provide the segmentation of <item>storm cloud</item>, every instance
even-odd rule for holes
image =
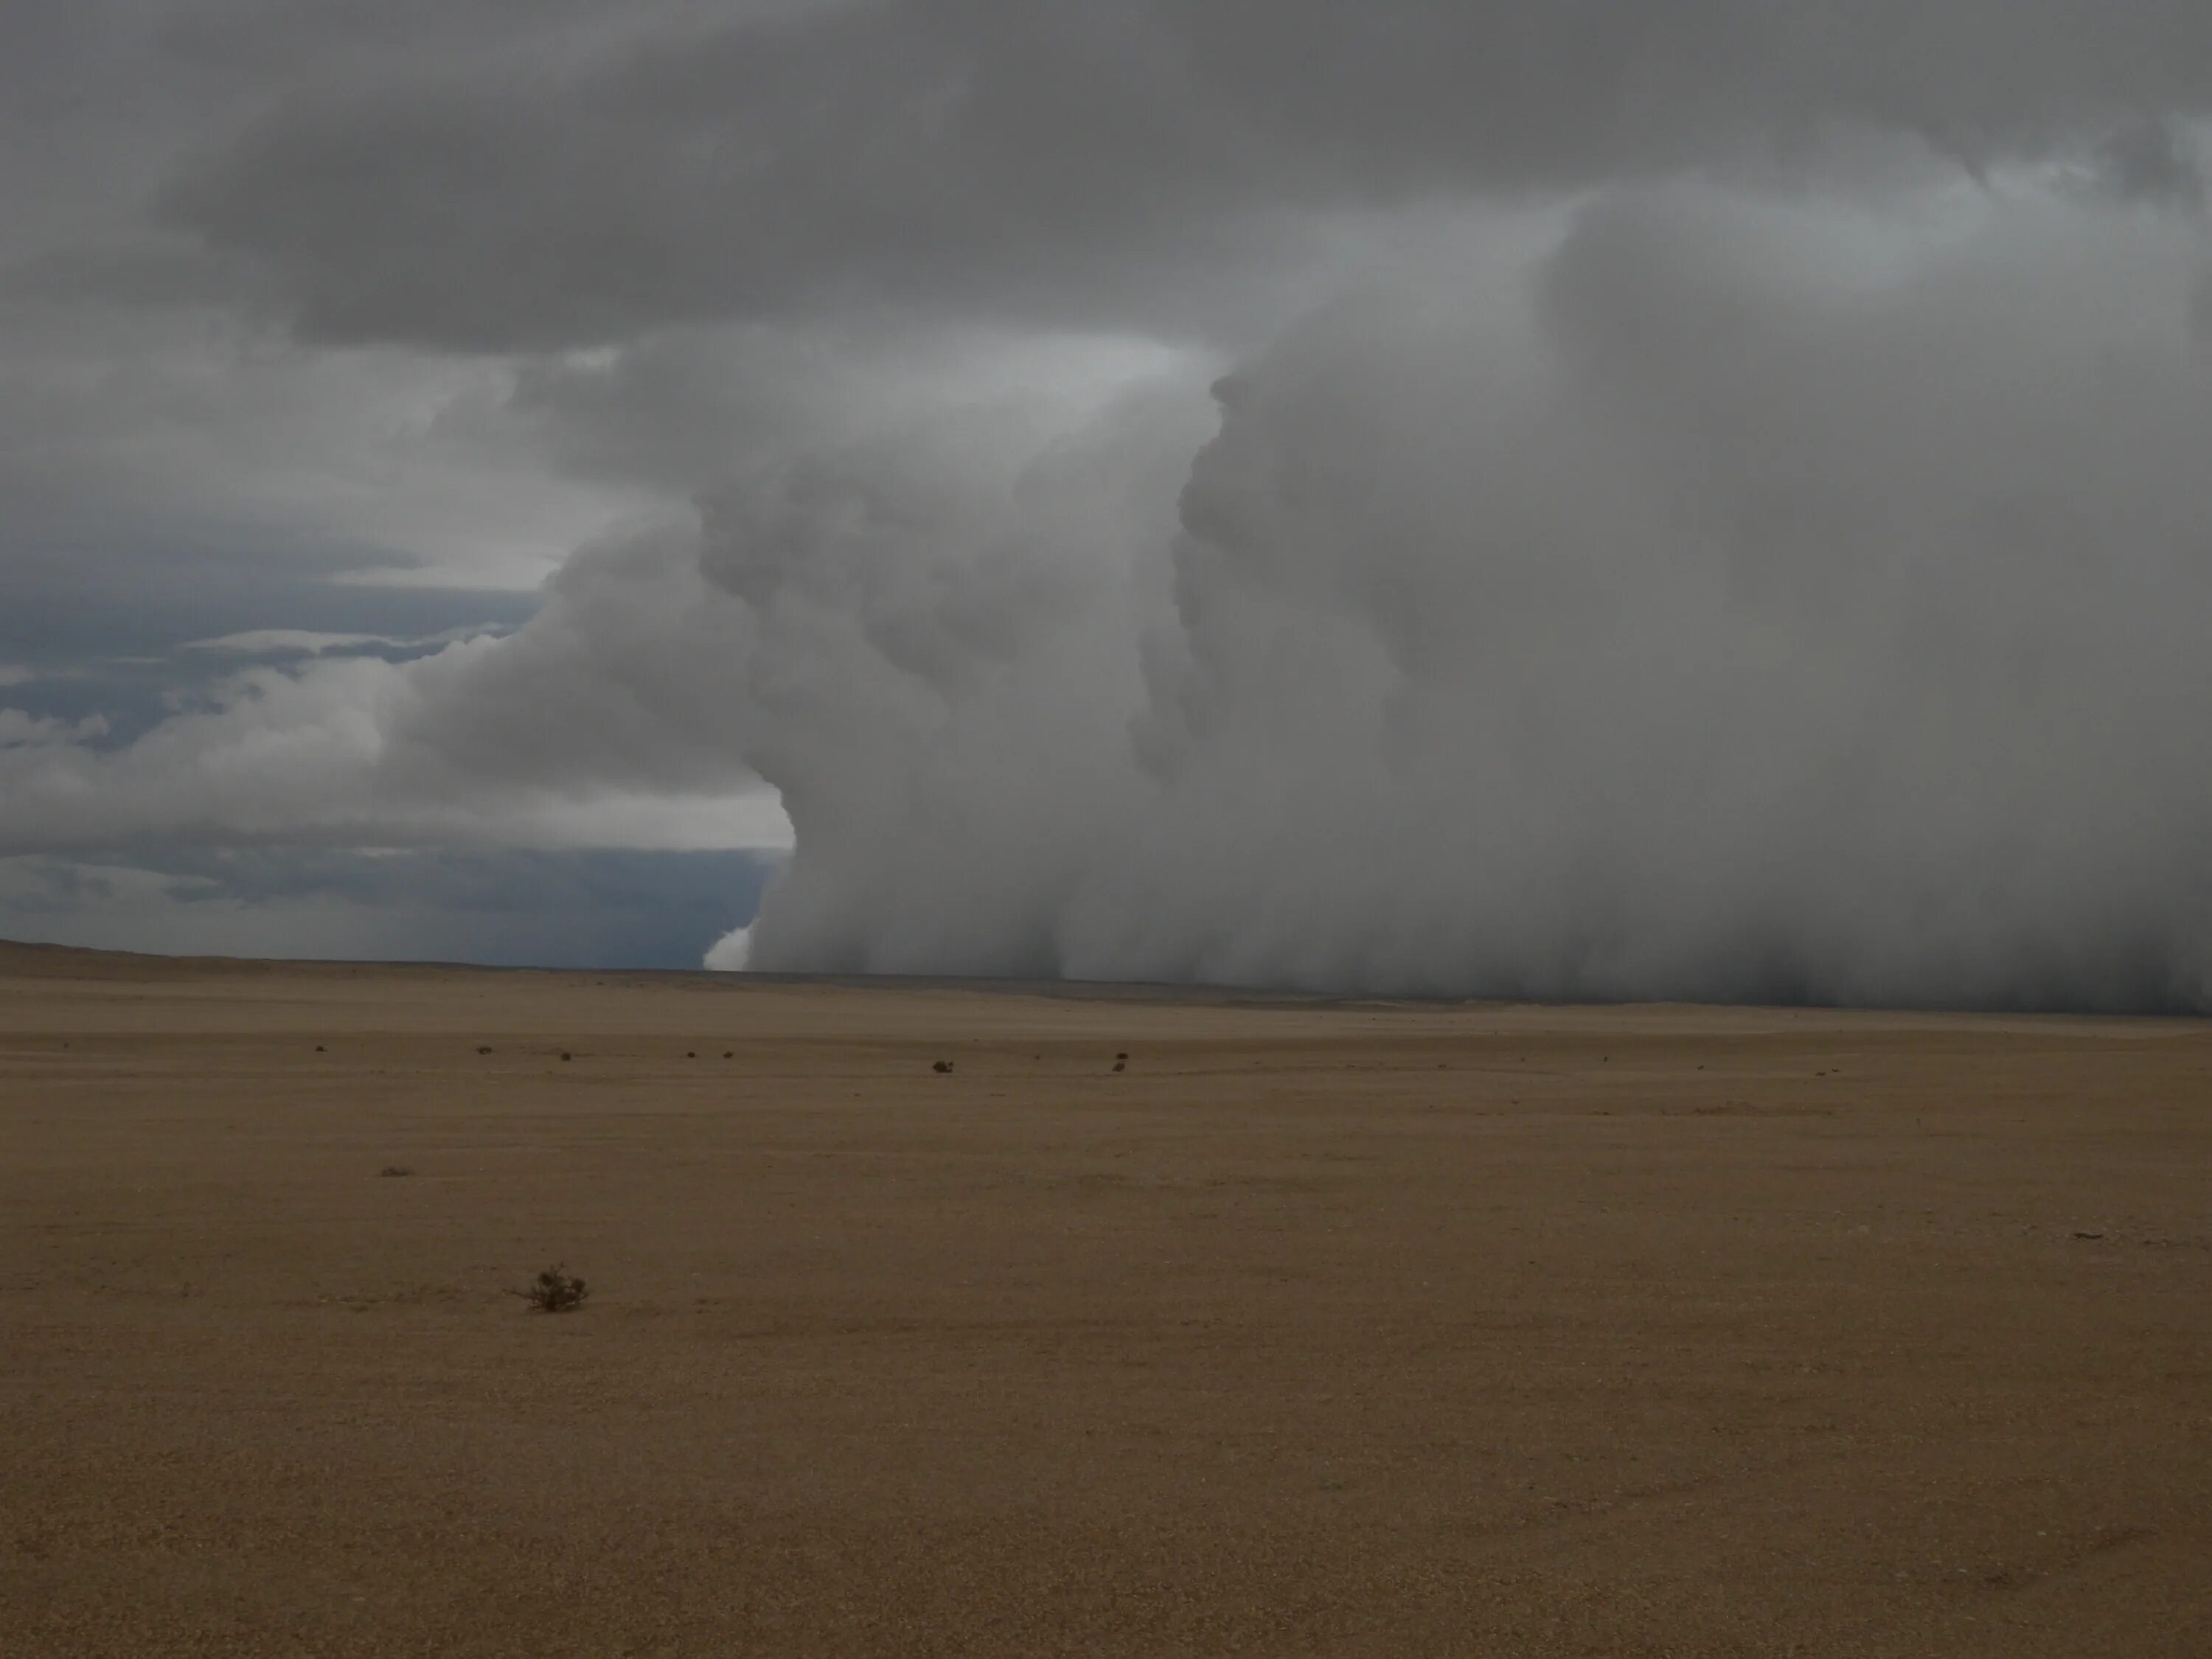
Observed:
[[[0,272],[0,583],[55,622],[3,635],[0,852],[52,860],[166,848],[793,848],[717,966],[1204,981],[1367,992],[2166,1009],[2212,1006],[2212,678],[2203,622],[2212,594],[2212,261],[2203,185],[2212,13],[2170,0],[1333,5],[1238,0],[388,7],[117,1],[32,31],[6,185],[27,194]],[[191,626],[151,639],[131,596],[169,586],[198,597]]]
[[[1348,8],[1328,0],[908,1],[792,8],[782,16],[673,13],[661,27],[362,71],[342,59],[171,182],[164,198],[173,221],[274,278],[310,334],[490,349],[602,343],[675,322],[836,311],[873,302],[1075,327],[1228,318],[1249,296],[1250,267],[1299,248],[1302,216],[1387,210],[1439,197],[1577,191],[1695,167],[1806,165],[1840,136],[1894,136],[1976,169],[2202,107],[2212,88],[2212,19],[2186,0],[1761,3],[1735,0],[1576,0],[1541,7],[1433,0]]]

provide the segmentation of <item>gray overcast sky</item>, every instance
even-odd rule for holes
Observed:
[[[88,0],[0,9],[0,933],[154,947],[693,963],[718,939],[718,964],[1239,980],[1356,989],[2170,1007],[2212,1005],[2212,270],[2203,191],[2212,9],[2182,0]]]

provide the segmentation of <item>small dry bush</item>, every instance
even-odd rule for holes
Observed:
[[[508,1292],[526,1299],[536,1312],[559,1313],[572,1310],[580,1305],[590,1293],[584,1279],[568,1273],[563,1267],[557,1264],[541,1271],[529,1288]]]

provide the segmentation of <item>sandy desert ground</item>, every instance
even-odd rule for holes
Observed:
[[[0,946],[0,1653],[13,1655],[1499,1655],[2206,1656],[2212,1641],[2212,1027],[2190,1023],[1692,1010],[1310,1006],[401,969],[173,963]],[[545,1317],[504,1292],[557,1259],[594,1286],[582,1310]]]

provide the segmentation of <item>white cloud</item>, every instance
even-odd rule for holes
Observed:
[[[2191,334],[2207,253],[2188,219],[2051,193],[1995,198],[1912,258],[1832,258],[1833,228],[1756,192],[1674,187],[1603,197],[1542,261],[1477,282],[1455,261],[1328,307],[1223,384],[1221,431],[1200,449],[1131,444],[1180,429],[1152,411],[1133,428],[1110,406],[1081,434],[1000,449],[957,418],[884,454],[864,449],[714,500],[702,560],[751,617],[744,748],[790,803],[799,852],[750,933],[750,962],[774,969],[990,972],[1541,996],[1711,996],[2158,1007],[2212,1006],[2212,763],[2201,619],[2212,607],[2203,527],[2212,523],[2212,356]]]
[[[441,750],[448,705],[508,642],[488,639],[454,645],[435,656],[399,665],[369,657],[313,659],[294,669],[254,668],[217,684],[204,707],[174,715],[118,749],[87,747],[106,727],[97,720],[64,724],[0,709],[0,851],[27,852],[182,841],[703,848],[784,846],[791,832],[775,796],[732,757],[701,762],[677,787],[629,768],[627,757],[563,748],[562,731],[533,726],[509,735],[539,744],[535,762],[480,769],[469,755]],[[501,739],[477,720],[471,739],[494,746]],[[517,698],[527,696],[526,674],[508,678]]]
[[[179,650],[237,657],[300,657],[354,653],[381,647],[395,650],[418,651],[469,639],[501,636],[511,629],[473,624],[420,637],[276,628],[258,629],[182,642]]]
[[[709,972],[737,973],[746,971],[750,956],[750,927],[740,927],[727,933],[716,941],[705,955],[702,964]]]
[[[337,633],[292,629],[262,629],[183,642],[182,650],[237,656],[313,656],[376,646],[399,647],[410,642],[382,635],[356,633]]]

